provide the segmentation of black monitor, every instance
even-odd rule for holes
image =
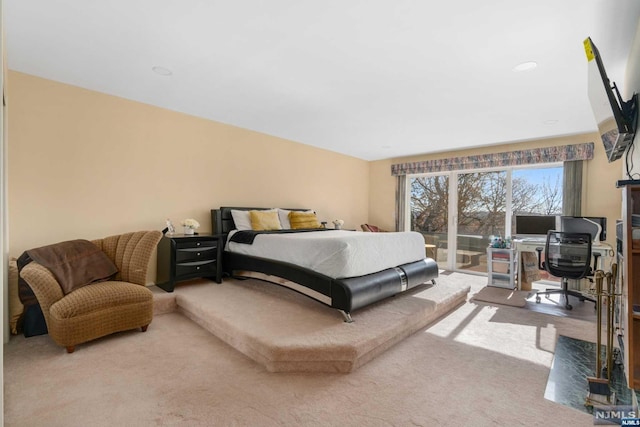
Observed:
[[[549,230],[557,230],[557,215],[516,215],[515,220],[515,233],[519,238],[529,236],[546,236]]]
[[[605,217],[587,217],[565,216],[561,216],[561,231],[585,233],[590,233],[593,241],[606,241],[607,221]]]

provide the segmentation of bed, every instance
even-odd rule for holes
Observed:
[[[430,281],[434,284],[439,272],[436,261],[425,256],[423,235],[415,232],[395,233],[368,233],[340,230],[309,230],[273,232],[252,232],[237,231],[232,211],[268,210],[268,208],[230,207],[211,209],[212,229],[215,234],[225,234],[222,269],[227,275],[237,278],[254,278],[278,284],[292,289],[340,311],[348,323],[352,321],[351,312]],[[247,234],[253,234],[251,244],[245,242]],[[309,211],[305,209],[288,209],[285,211]]]

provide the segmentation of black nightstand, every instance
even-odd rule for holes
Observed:
[[[157,247],[157,274],[156,285],[168,292],[173,292],[176,282],[196,278],[209,278],[221,284],[222,268],[222,241],[223,235],[202,234],[194,235],[173,234],[163,236]]]

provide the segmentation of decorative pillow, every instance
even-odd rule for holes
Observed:
[[[291,227],[291,229],[300,229],[321,228],[321,225],[317,218],[316,214],[312,212],[291,211],[288,215]]]
[[[250,217],[249,210],[235,210],[231,209],[231,214],[234,221],[235,227],[238,230],[253,230]],[[254,211],[265,212],[277,212],[277,209],[273,208],[272,209],[256,210]]]
[[[235,227],[238,230],[252,230],[249,211],[239,210],[231,210],[231,214],[234,221]]]
[[[274,210],[264,211],[253,210],[249,212],[251,222],[251,226],[252,230],[277,230],[282,229],[279,219],[278,212]]]
[[[290,212],[299,212],[316,213],[312,210],[302,211],[293,211],[279,208],[277,209],[280,222],[282,229],[290,229],[292,228],[289,220],[289,216],[288,216]]]

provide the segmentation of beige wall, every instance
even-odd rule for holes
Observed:
[[[615,188],[615,183],[620,177],[620,169],[617,163],[608,164],[604,149],[597,134],[592,134],[500,145],[429,155],[407,157],[370,162],[370,177],[369,218],[371,223],[378,224],[382,227],[393,229],[395,225],[395,178],[391,174],[391,165],[397,163],[411,162],[452,157],[512,151],[530,148],[582,143],[587,142],[595,142],[595,147],[594,159],[585,162],[583,181],[582,213],[586,216],[606,216],[609,233],[607,241],[613,246],[615,242],[615,220],[620,218],[621,206],[621,191]]]
[[[9,199],[10,251],[12,256],[19,256],[25,249],[76,238],[90,239],[141,229],[163,229],[167,217],[177,225],[184,218],[195,218],[202,224],[201,232],[211,230],[210,209],[225,206],[307,207],[316,209],[321,220],[345,219],[345,228],[355,228],[368,220],[369,164],[365,161],[235,127],[15,72],[10,71],[11,108],[9,138]]]

